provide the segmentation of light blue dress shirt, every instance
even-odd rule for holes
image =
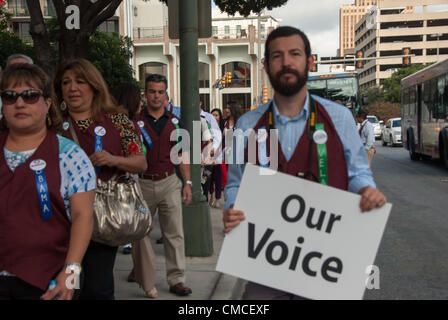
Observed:
[[[331,119],[342,144],[347,165],[349,184],[347,189],[351,192],[356,193],[362,188],[368,186],[376,188],[372,175],[369,169],[369,165],[364,147],[359,135],[355,121],[350,110],[346,107],[326,99],[313,95],[312,97],[324,107]],[[308,120],[310,96],[308,92],[302,113],[291,119],[280,114],[274,100],[273,103],[275,125],[278,130],[279,140],[283,153],[288,161],[291,159],[299,140],[303,133]],[[228,181],[225,189],[226,201],[225,209],[229,208],[235,201],[244,171],[245,164],[229,164],[228,171]],[[268,109],[270,102],[269,102],[241,116],[235,127],[244,131],[255,127],[261,117]],[[246,138],[245,145],[248,143]]]

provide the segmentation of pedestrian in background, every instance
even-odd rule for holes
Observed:
[[[138,120],[144,123],[143,129],[149,134],[144,136],[144,142],[148,151],[146,157],[148,167],[146,171],[140,175],[140,183],[145,199],[152,214],[158,211],[165,252],[166,270],[167,280],[170,292],[180,296],[185,296],[191,294],[192,290],[185,286],[185,248],[182,218],[182,199],[187,206],[191,201],[192,195],[189,163],[181,162],[179,167],[184,183],[184,187],[175,173],[174,165],[171,159],[171,149],[176,148],[177,142],[170,139],[171,133],[180,131],[183,126],[181,121],[163,106],[166,98],[167,80],[164,75],[152,74],[145,79],[145,93],[147,100],[147,106],[140,115]],[[189,159],[189,154],[185,151],[180,152],[181,159]]]
[[[127,247],[131,249],[133,261],[133,268],[131,272],[128,276],[128,282],[137,282],[143,289],[147,297],[153,298],[157,298],[158,294],[155,284],[156,276],[156,267],[155,263],[156,259],[149,237],[145,236],[144,238],[129,245]],[[140,114],[142,110],[143,104],[139,87],[132,83],[124,83],[113,89],[113,94],[116,101],[117,105],[121,106],[128,111],[128,116],[133,123],[140,138],[143,144],[143,137],[140,130],[138,122],[136,119]],[[138,179],[138,175],[135,175],[135,179]]]
[[[303,32],[293,27],[282,26],[271,32],[266,40],[264,66],[275,92],[273,101],[264,104],[242,116],[235,127],[245,132],[252,129],[256,132],[261,128],[266,127],[269,142],[270,129],[278,129],[278,167],[281,172],[356,193],[362,196],[359,205],[362,212],[383,206],[386,202],[385,196],[377,189],[371,174],[361,141],[356,132],[356,126],[349,109],[326,99],[309,94],[306,86],[309,68],[313,63],[309,40]],[[226,188],[226,205],[223,214],[224,232],[229,232],[245,219],[244,212],[233,207],[244,171],[244,164],[231,164],[229,168],[228,184]],[[252,282],[247,283],[244,299],[302,299],[297,296]],[[317,142],[326,146],[328,152],[324,163],[328,163],[326,181],[322,181],[318,164],[322,159],[318,157]],[[325,141],[315,139],[309,130],[317,130],[316,124],[321,124],[326,137]],[[255,164],[260,165],[259,153]],[[267,153],[263,157],[269,158]]]
[[[229,129],[233,129],[239,118],[242,114],[242,112],[241,105],[233,101],[229,101],[226,106],[224,110],[225,124],[224,134],[225,136],[225,131]]]
[[[213,168],[211,176],[210,191],[210,205],[215,208],[219,208],[219,204],[223,188],[223,176],[227,177],[227,172],[226,167],[224,162],[223,164],[222,153],[223,148],[224,142],[223,144],[224,139],[222,138],[221,148],[216,152],[220,152],[220,156],[219,160]],[[218,124],[221,135],[223,137],[223,133],[225,121],[224,121],[221,110],[217,108],[214,108],[211,113],[215,118]],[[224,169],[225,173],[222,173]]]
[[[6,69],[0,84],[0,90],[3,103],[3,117],[0,125],[5,132],[0,135],[0,233],[1,237],[0,254],[0,300],[9,299],[46,299],[71,300],[78,281],[72,282],[68,278],[75,274],[75,278],[79,277],[81,270],[81,264],[92,234],[93,226],[93,211],[94,191],[96,184],[94,168],[84,151],[73,142],[55,133],[61,126],[60,114],[53,104],[53,90],[51,81],[44,71],[35,65],[20,63],[15,63]],[[49,289],[51,279],[55,280],[55,288]]]
[[[370,167],[373,159],[373,157],[376,151],[374,146],[375,140],[374,130],[373,126],[367,118],[367,112],[363,110],[360,110],[357,115],[357,120],[360,124],[359,133],[365,149]]]
[[[126,115],[126,111],[115,105],[102,76],[95,66],[90,62],[84,59],[76,59],[65,62],[59,67],[54,80],[57,105],[61,108],[65,122],[63,126],[65,130],[64,135],[72,139],[78,140],[81,147],[88,155],[93,164],[97,169],[97,177],[106,183],[115,175],[123,172],[136,173],[143,172],[147,166],[141,143],[133,124]],[[84,277],[80,299],[96,299],[107,300],[114,299],[114,283],[113,270],[116,254],[118,248],[91,241],[83,261]],[[76,134],[76,138],[71,135],[70,125]],[[101,137],[101,146],[97,144],[97,136]]]

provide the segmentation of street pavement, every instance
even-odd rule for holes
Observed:
[[[156,256],[157,274],[156,285],[159,295],[156,299],[151,299],[146,297],[143,290],[135,283],[128,283],[127,278],[133,266],[131,254],[126,255],[122,253],[122,247],[119,248],[116,259],[114,271],[115,285],[115,298],[118,300],[217,300],[237,300],[241,298],[243,291],[245,282],[243,280],[215,271],[216,266],[223,239],[222,209],[211,208],[210,209],[214,250],[213,256],[207,257],[186,257],[186,280],[185,284],[192,289],[192,294],[186,297],[179,297],[169,292],[169,287],[166,280],[164,249],[162,244],[156,244],[156,240],[161,237],[158,215],[155,216],[153,223],[153,229],[149,236]],[[223,207],[224,202],[222,200],[221,207]]]

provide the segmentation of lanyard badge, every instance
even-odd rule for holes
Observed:
[[[105,136],[106,132],[106,130],[105,128],[101,126],[97,126],[94,131],[95,135],[95,152],[99,152],[99,151],[103,150],[103,142],[102,137]],[[96,167],[96,172],[97,174],[101,172],[101,167]]]
[[[149,135],[145,129],[144,126],[144,122],[142,121],[138,121],[138,125],[142,134],[144,138],[144,139],[148,145],[149,149],[151,150],[153,145],[152,142],[152,141]]]
[[[328,181],[327,158],[327,152],[326,143],[328,139],[327,133],[324,130],[324,124],[319,123],[315,126],[316,130],[313,134],[313,140],[317,147],[318,164],[319,172],[319,181],[321,184],[328,185]]]
[[[30,164],[30,168],[33,172],[34,170],[37,191],[39,200],[42,217],[43,220],[46,221],[52,216],[52,212],[51,208],[49,192],[46,178],[44,170],[46,166],[46,162],[42,159],[38,159],[31,162]]]

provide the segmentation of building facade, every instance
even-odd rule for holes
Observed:
[[[229,101],[236,101],[246,110],[261,101],[262,92],[261,85],[269,85],[268,95],[272,97],[272,90],[263,70],[261,62],[264,54],[264,45],[268,32],[279,25],[279,21],[271,16],[267,11],[258,16],[242,17],[238,15],[230,17],[215,7],[212,11],[212,38],[199,39],[199,84],[200,98],[207,109],[222,108]],[[133,32],[132,37],[134,45],[134,57],[133,66],[136,73],[135,78],[143,83],[147,75],[151,73],[159,73],[165,75],[168,80],[168,94],[175,105],[180,105],[180,64],[179,41],[170,39],[168,35],[168,8],[157,0],[147,1],[133,0],[130,18]],[[229,71],[232,76],[232,82],[223,89],[220,85],[220,80]],[[258,25],[260,25],[260,40],[258,36]]]
[[[402,67],[402,54],[403,48],[410,48],[410,53],[414,55],[411,59],[411,63],[430,63],[448,59],[448,4],[446,0],[379,0],[376,8],[362,18],[356,26],[355,33],[355,51],[362,50],[365,57],[377,58],[365,63],[362,69],[358,69],[360,76],[359,80],[361,88],[366,88],[380,85],[396,71]]]
[[[339,13],[339,49],[338,56],[343,56],[347,55],[347,50],[355,48],[355,34],[354,36],[355,25],[359,22],[366,12],[369,7],[376,4],[378,0],[355,0],[355,4],[345,4],[341,6]]]

